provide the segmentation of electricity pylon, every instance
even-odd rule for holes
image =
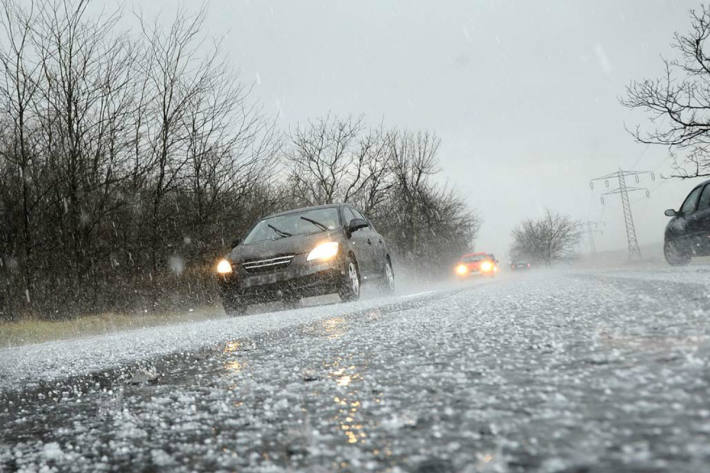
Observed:
[[[596,255],[596,247],[594,237],[594,233],[598,233],[600,234],[604,232],[601,229],[601,222],[593,221],[587,221],[583,223],[586,228],[590,249],[590,254]]]
[[[650,191],[644,187],[632,187],[627,185],[626,178],[633,176],[637,184],[640,182],[640,177],[644,175],[649,175],[652,181],[655,181],[655,173],[648,171],[626,171],[619,169],[618,171],[607,175],[592,179],[590,182],[590,188],[594,189],[594,183],[600,181],[604,181],[606,189],[610,189],[610,185],[609,181],[616,179],[617,183],[617,187],[606,192],[601,195],[601,202],[604,206],[604,196],[618,194],[620,195],[624,217],[626,230],[628,252],[630,259],[641,259],[641,253],[635,228],[629,196],[629,192],[644,191],[647,197],[650,197]]]

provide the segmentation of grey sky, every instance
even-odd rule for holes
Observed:
[[[660,55],[673,55],[670,44],[674,32],[688,30],[688,10],[698,2],[650,0],[624,1],[374,1],[274,1],[210,0],[206,24],[210,34],[224,39],[225,53],[245,82],[255,82],[254,97],[262,101],[267,112],[279,114],[280,126],[286,129],[299,121],[329,113],[363,115],[371,124],[433,130],[443,139],[440,157],[443,178],[460,191],[485,220],[476,248],[506,254],[511,228],[523,218],[539,215],[546,206],[580,219],[604,220],[607,229],[596,243],[601,250],[626,247],[620,203],[611,197],[604,207],[588,184],[590,178],[624,168],[668,173],[666,149],[636,144],[624,130],[624,122],[631,124],[643,119],[622,108],[617,101],[629,80],[657,76],[661,69]],[[678,207],[693,182],[647,182],[652,192],[650,200],[639,194],[632,202],[641,244],[662,242],[665,207]],[[191,8],[190,3],[162,0],[140,6],[150,16],[162,11],[166,23],[179,4]]]

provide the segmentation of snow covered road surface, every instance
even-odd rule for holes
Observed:
[[[354,303],[318,306],[297,310],[260,313],[241,317],[129,330],[106,335],[93,336],[70,340],[64,340],[0,349],[0,392],[24,387],[38,383],[82,375],[103,370],[120,368],[128,364],[156,357],[177,353],[187,353],[222,342],[318,320],[340,314],[344,314],[400,303],[404,300],[409,300],[436,294],[428,292],[376,299],[367,299]]]
[[[710,462],[710,330],[707,268],[696,268],[679,276],[656,277],[645,271],[603,272],[527,273],[461,289],[408,297],[365,301],[356,306],[327,306],[266,315],[255,325],[238,325],[248,318],[195,324],[188,336],[162,328],[119,334],[117,339],[88,340],[81,352],[97,358],[66,374],[55,367],[50,377],[32,370],[43,369],[40,345],[0,356],[11,381],[2,383],[21,390],[0,395],[0,470],[36,471],[44,467],[65,471],[405,471],[420,472],[473,471],[703,471]],[[100,346],[108,343],[108,347],[132,346],[131,350],[106,353],[110,362],[102,365]],[[5,362],[22,363],[23,352],[30,361],[18,368],[7,368]],[[57,350],[58,357],[71,350],[69,345]],[[141,350],[149,350],[151,359],[141,356]]]

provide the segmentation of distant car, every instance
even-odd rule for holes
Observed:
[[[483,252],[464,254],[456,264],[454,270],[457,277],[464,278],[477,275],[488,276],[494,276],[498,270],[497,261],[493,254]]]
[[[665,210],[665,215],[673,218],[666,225],[664,240],[664,255],[669,265],[683,265],[688,264],[693,256],[710,256],[710,179],[696,186],[688,195],[678,211],[671,209]]]
[[[523,261],[513,261],[515,262],[511,262],[510,266],[511,270],[516,271],[523,270],[527,270],[531,268],[531,264],[529,262]]]
[[[374,228],[370,221],[350,205],[335,204],[293,210],[268,216],[256,223],[241,243],[235,241],[229,255],[218,263],[217,270],[220,290],[225,311],[230,314],[244,313],[250,304],[282,300],[287,303],[294,303],[302,298],[337,292],[344,302],[359,299],[361,283],[366,280],[376,280],[384,291],[393,291],[395,282],[390,254],[383,238]]]

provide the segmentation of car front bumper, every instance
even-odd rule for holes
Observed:
[[[465,273],[461,274],[462,273],[456,273],[457,279],[465,279],[475,277],[489,277],[497,275],[497,270],[483,271],[476,269],[473,270],[470,270]]]
[[[233,272],[229,275],[218,276],[220,291],[223,299],[233,301],[237,300],[243,304],[263,303],[285,299],[317,296],[337,292],[345,270],[343,258],[339,258],[326,262],[305,262],[305,255],[297,255],[291,263],[285,268],[273,271],[261,273],[250,273],[243,269],[240,264],[236,264]]]

